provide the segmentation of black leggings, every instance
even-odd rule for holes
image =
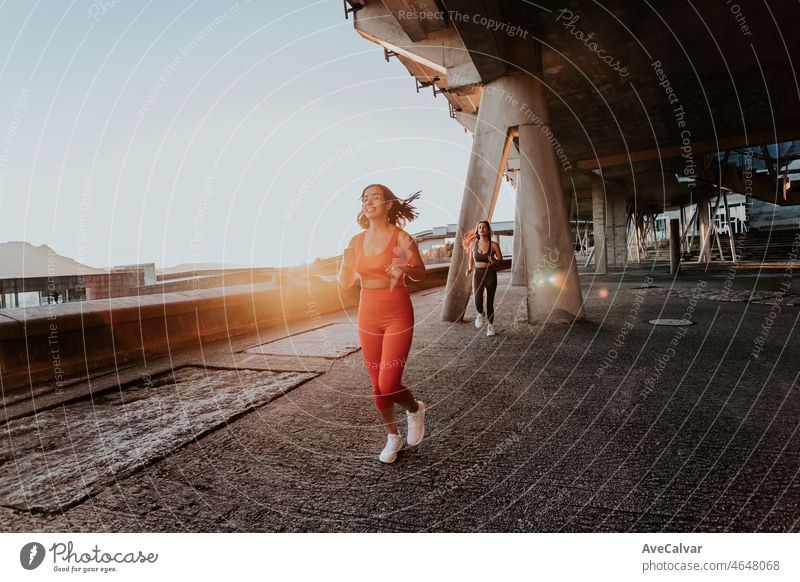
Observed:
[[[487,314],[489,323],[493,323],[494,317],[494,298],[497,286],[497,275],[494,267],[489,267],[485,268],[475,268],[473,278],[473,287],[475,299],[475,305],[478,312],[484,314],[483,303],[484,288],[486,291]]]

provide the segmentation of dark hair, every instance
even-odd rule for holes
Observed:
[[[471,253],[471,247],[473,243],[479,239],[479,235],[478,230],[481,224],[486,224],[488,231],[488,237],[491,245],[491,240],[493,235],[493,231],[490,222],[487,220],[480,220],[476,225],[473,231],[464,236],[462,241],[462,245],[466,253]]]
[[[361,195],[362,203],[367,190],[374,187],[378,187],[383,191],[384,201],[392,201],[392,205],[388,214],[388,221],[398,227],[402,228],[409,222],[414,220],[419,216],[413,203],[420,197],[421,190],[404,199],[398,198],[389,188],[382,184],[370,184],[363,189]],[[369,222],[362,209],[357,216],[357,221],[360,226],[365,229],[369,227]]]

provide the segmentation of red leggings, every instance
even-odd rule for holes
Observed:
[[[405,401],[409,396],[409,391],[401,382],[403,371],[410,349],[413,337],[414,315],[412,304],[407,287],[399,286],[392,289],[361,289],[358,322],[358,327],[364,361],[370,377],[375,405],[380,410],[387,410],[397,403]]]

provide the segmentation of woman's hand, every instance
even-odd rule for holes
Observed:
[[[495,247],[496,243],[492,243],[490,250],[489,259],[489,266],[495,266],[500,262],[497,258],[499,255],[502,259],[502,255],[500,254],[499,247]]]
[[[393,278],[399,278],[406,274],[407,265],[398,265],[392,264],[385,267],[385,272]]]
[[[388,266],[386,271],[392,278],[392,287],[395,283],[399,283],[405,277],[416,282],[423,280],[426,275],[426,268],[417,246],[413,238],[402,230],[398,239],[398,246],[393,253],[397,258],[393,259],[392,265]]]

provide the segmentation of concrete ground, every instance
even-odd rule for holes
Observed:
[[[660,265],[655,273],[644,267],[600,277],[582,274],[587,320],[567,327],[520,323],[524,289],[510,286],[510,272],[501,273],[496,337],[488,338],[473,327],[474,308],[470,306],[465,323],[441,323],[439,315],[444,289],[425,290],[413,296],[418,325],[404,381],[428,406],[426,439],[417,449],[403,451],[394,465],[382,465],[376,458],[386,439],[372,405],[368,380],[354,336],[355,312],[318,318],[290,330],[276,329],[266,336],[237,337],[202,353],[176,354],[173,358],[96,379],[94,400],[84,398],[5,422],[0,461],[0,526],[8,531],[281,531],[638,531],[800,531],[800,417],[797,284],[778,270],[727,269],[687,271],[675,284]],[[691,326],[669,327],[649,325],[652,318],[690,318]]]

